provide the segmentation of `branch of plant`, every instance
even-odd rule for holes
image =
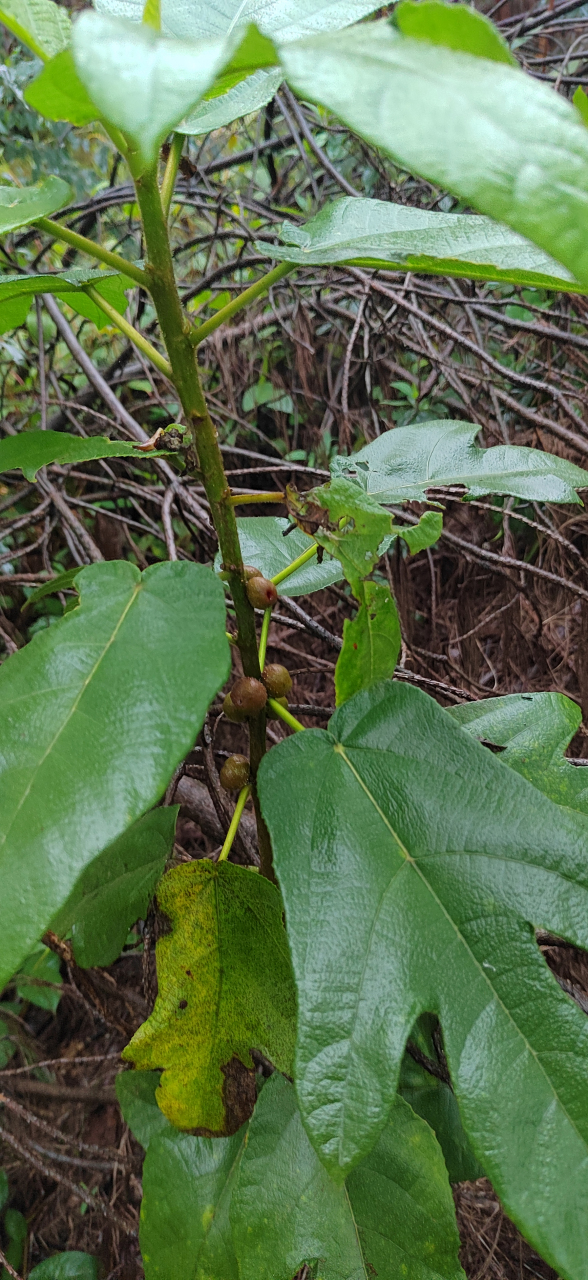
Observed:
[[[247,307],[260,297],[267,293],[272,286],[289,273],[298,269],[296,264],[288,263],[281,263],[234,299],[198,328],[191,330],[190,340],[193,345],[197,346],[214,331],[229,320],[238,312]]]
[[[251,793],[251,787],[248,783],[240,792],[224,843],[218,858],[218,863],[227,860],[233,844],[239,825],[240,820],[246,803]]]
[[[48,218],[39,218],[34,224],[37,228],[45,233],[102,262],[132,279],[144,288],[148,288],[148,280],[145,272],[133,263],[128,261],[118,254],[112,252],[91,240]]]
[[[171,378],[172,374],[171,364],[153,347],[151,343],[104,298],[94,286],[88,284],[84,290],[91,299],[104,313],[108,318],[152,363],[166,378]]]

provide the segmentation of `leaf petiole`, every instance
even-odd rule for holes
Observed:
[[[271,609],[266,609],[264,615],[261,631],[259,645],[259,665],[262,672],[265,665],[268,638],[271,619]]]
[[[111,304],[107,302],[93,286],[87,285],[84,290],[91,299],[105,314],[111,321],[154,365],[160,371],[168,378],[172,378],[172,369],[170,364],[134,326],[129,323]]]
[[[231,849],[246,802],[251,792],[251,786],[248,784],[240,791],[235,808],[224,843],[218,858],[218,863],[227,859]]]
[[[293,561],[285,569],[281,571],[271,579],[274,585],[278,585],[288,577],[295,572],[312,558],[317,552],[317,544],[315,543]]]
[[[118,254],[110,251],[95,243],[86,237],[74,232],[51,219],[42,217],[36,220],[34,225],[46,233],[70,245],[77,250],[103,262],[107,265],[119,271],[143,287],[148,288],[148,278],[146,273],[139,267],[123,258]]]
[[[229,502],[231,506],[258,503],[277,502],[284,503],[284,494],[279,491],[270,491],[268,492],[257,492],[250,494],[231,494],[229,498]]]
[[[296,732],[304,731],[305,727],[293,716],[291,712],[282,706],[277,700],[269,698],[267,704],[275,714],[287,724]]]
[[[255,283],[220,310],[212,317],[190,333],[189,340],[195,346],[199,345],[208,335],[230,319],[239,311],[248,306],[259,297],[264,295],[280,279],[294,270],[298,270],[298,264],[282,262],[271,271],[264,275]]]

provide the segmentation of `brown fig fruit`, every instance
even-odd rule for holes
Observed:
[[[267,700],[267,692],[262,682],[250,677],[242,677],[236,682],[231,691],[230,697],[235,708],[246,716],[255,716],[263,709]]]
[[[281,698],[289,694],[292,688],[292,680],[288,671],[283,665],[275,663],[270,663],[265,666],[262,675],[262,679],[268,693],[269,697],[277,699]]]
[[[220,782],[224,789],[228,791],[240,790],[249,783],[250,773],[250,768],[248,759],[244,756],[239,754],[233,754],[227,758],[220,772]]]
[[[243,577],[246,582],[256,577],[261,577],[263,576],[260,570],[254,566],[243,564]]]
[[[280,719],[279,714],[268,704],[266,714],[268,720],[273,720]],[[286,696],[282,696],[272,699],[281,705],[284,709],[288,710],[288,702]]]
[[[223,712],[227,719],[235,723],[243,723],[246,718],[245,713],[237,708],[234,704],[230,693],[227,693],[223,702]]]
[[[254,608],[265,610],[269,608],[273,608],[277,601],[278,595],[275,585],[269,580],[260,575],[249,580],[246,585],[246,590],[249,601]]]

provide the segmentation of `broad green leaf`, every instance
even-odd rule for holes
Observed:
[[[522,446],[497,446],[484,450],[474,443],[481,428],[473,423],[438,419],[388,431],[350,457],[337,456],[332,463],[332,474],[353,481],[380,503],[391,503],[407,500],[423,500],[429,489],[461,485],[471,497],[479,497],[489,494],[512,495],[529,500],[568,503],[580,503],[577,490],[588,487],[588,472],[555,455]]]
[[[268,578],[274,578],[309,549],[313,541],[298,527],[284,536],[290,522],[286,519],[277,517],[237,517],[237,524],[244,563],[257,567]],[[321,565],[314,557],[277,585],[278,595],[295,596],[305,595],[325,588],[341,580],[343,574],[338,560],[326,556]],[[220,572],[221,557],[218,553],[215,562],[215,571]]]
[[[228,1216],[232,1192],[248,1129],[244,1127],[231,1137],[223,1139],[202,1138],[172,1130],[151,1138],[143,1168],[140,1240],[146,1280],[236,1280],[240,1280]]]
[[[356,484],[342,475],[335,475],[330,482],[300,495],[288,490],[290,512],[301,523],[319,524],[314,534],[319,545],[340,561],[346,578],[354,588],[357,583],[371,573],[380,555],[380,546],[393,531],[391,516],[384,509]]]
[[[443,517],[441,512],[431,511],[425,511],[416,525],[403,527],[397,532],[406,543],[410,554],[415,554],[435,544],[441,535],[443,524]]]
[[[31,305],[31,298],[26,296],[22,296],[8,299],[4,302],[0,301],[0,334],[4,334],[17,328],[24,324]]]
[[[521,283],[561,291],[586,292],[569,273],[545,252],[506,226],[489,218],[474,215],[434,212],[378,200],[344,197],[328,204],[313,218],[303,225],[285,222],[280,230],[283,243],[269,247],[267,242],[256,242],[256,248],[266,256],[307,266],[343,264],[391,270],[403,270],[473,279]]]
[[[71,20],[66,8],[49,0],[0,0],[0,21],[38,57],[44,61],[52,57],[67,46],[71,33]]]
[[[197,103],[238,49],[243,37],[242,28],[226,37],[190,42],[162,36],[149,25],[138,26],[125,20],[85,10],[76,22],[73,35],[73,54],[77,73],[101,115],[130,138],[138,156],[133,162],[136,176],[155,160],[160,143]],[[252,68],[242,67],[243,74],[256,68],[254,59]]]
[[[368,580],[358,584],[357,595],[361,606],[353,619],[345,619],[343,631],[343,646],[338,658],[335,671],[335,685],[337,706],[348,700],[354,694],[378,680],[392,677],[396,664],[401,644],[400,626],[397,611],[388,586]]]
[[[98,1280],[99,1275],[97,1259],[90,1255],[76,1251],[55,1254],[53,1257],[37,1265],[29,1274],[29,1280]]]
[[[506,42],[498,30],[486,16],[465,4],[450,4],[442,0],[401,0],[394,10],[393,21],[404,36],[427,41],[431,43],[514,66],[518,65]]]
[[[44,178],[35,184],[27,187],[0,186],[0,235],[34,222],[39,218],[52,214],[64,206],[71,197],[71,189],[61,178],[52,175]]]
[[[258,781],[262,809],[271,834],[275,865],[284,897],[288,934],[298,992],[298,1036],[295,1075],[304,1123],[315,1148],[333,1176],[341,1179],[369,1153],[390,1112],[406,1040],[420,1012],[439,1016],[450,1073],[466,1131],[507,1212],[542,1256],[567,1280],[582,1280],[588,1248],[588,1221],[583,1209],[588,1193],[588,1020],[561,990],[536,945],[534,927],[546,929],[581,947],[588,946],[588,823],[585,816],[554,804],[461,730],[435,702],[416,689],[388,681],[357,695],[337,711],[327,730],[310,730],[285,740],[263,759]]]
[[[582,87],[579,84],[572,98],[573,105],[576,107],[585,125],[588,124],[588,97]]]
[[[165,876],[157,892],[158,906],[171,922],[172,932],[159,939],[156,948],[159,992],[153,1013],[137,1032],[122,1056],[140,1069],[164,1068],[156,1098],[165,1116],[179,1129],[204,1129],[215,1134],[230,1131],[235,1114],[229,1096],[232,1060],[236,1058],[248,1071],[255,1069],[250,1050],[256,1049],[283,1071],[291,1071],[295,1031],[295,996],[280,897],[274,885],[253,871],[225,862],[196,861],[176,868]]]
[[[185,562],[157,563],[142,574],[127,561],[89,565],[77,576],[81,604],[4,662],[0,670],[0,704],[2,711],[0,783],[0,989],[13,974],[70,895],[85,868],[161,797],[176,765],[191,748],[212,697],[225,681],[230,667],[222,586],[207,567]]]
[[[39,75],[27,88],[24,95],[26,103],[45,117],[54,120],[70,122],[77,126],[82,126],[96,121],[98,113],[76,71],[72,51],[68,48],[56,54],[46,65]]]
[[[30,607],[46,596],[52,594],[72,588],[77,591],[75,584],[75,580],[77,576],[81,571],[81,566],[77,566],[66,571],[43,583],[30,594],[22,608],[23,613]]]
[[[10,1206],[5,1212],[3,1224],[5,1236],[7,1240],[4,1251],[7,1260],[15,1270],[20,1270],[23,1258],[24,1248],[28,1230],[26,1219],[22,1213]],[[5,1268],[1,1268],[0,1273],[2,1280],[9,1280],[9,1274]]]
[[[85,294],[85,286],[92,285],[101,296],[120,312],[124,313],[127,305],[125,290],[133,286],[133,282],[116,271],[80,268],[75,268],[64,272],[42,275],[35,273],[28,275],[0,275],[0,320],[2,320],[2,305],[7,308],[7,319],[16,316],[15,324],[22,323],[18,318],[21,314],[25,319],[24,298],[29,297],[29,305],[33,295],[45,293],[55,294],[68,303],[75,311],[89,319],[100,329],[111,322],[94,301]],[[10,305],[18,307],[14,313],[10,311]]]
[[[75,961],[82,967],[107,966],[113,963],[121,953],[131,926],[146,915],[149,904],[173,849],[178,806],[164,806],[152,810],[126,831],[85,869],[68,900],[53,921],[51,927],[60,936],[71,933]]]
[[[6,437],[0,441],[0,473],[19,468],[28,480],[34,480],[39,469],[53,462],[65,465],[107,457],[121,457],[150,458],[161,456],[162,451],[155,450],[145,456],[130,443],[98,437],[84,438],[49,430],[37,430]]]
[[[193,135],[208,133],[258,110],[269,102],[277,91],[283,79],[282,70],[257,70],[220,96],[203,100],[177,127],[178,132]],[[264,247],[264,254],[267,254],[267,243]]]
[[[58,986],[62,985],[59,957],[42,945],[28,956],[21,966],[19,972],[13,980],[20,997],[39,1007],[55,1013],[58,1007],[61,996],[59,991],[28,981],[31,977]]]
[[[565,695],[557,693],[512,694],[449,709],[449,713],[471,736],[505,748],[500,754],[501,762],[510,766],[556,803],[588,814],[588,770],[565,757],[565,751],[581,724],[582,714],[580,707]]]
[[[464,1129],[455,1096],[449,1085],[433,1075],[417,1062],[406,1052],[402,1062],[399,1080],[399,1092],[416,1113],[426,1120],[435,1133],[442,1150],[450,1182],[472,1181],[484,1176],[484,1171],[474,1154]],[[437,1058],[431,1032],[436,1020],[427,1015],[423,1015],[411,1033],[411,1041],[435,1062]]]
[[[533,241],[569,269],[577,280],[588,285],[588,135],[571,102],[515,68],[403,36],[386,20],[280,47],[281,62],[290,85],[303,97],[332,109],[353,131],[389,153],[401,167],[426,178]]]
[[[160,1072],[138,1071],[121,1071],[115,1079],[116,1094],[124,1118],[135,1138],[147,1150],[152,1137],[161,1133],[174,1134],[173,1127],[160,1110],[156,1101],[156,1092],[160,1077]]]
[[[285,41],[294,41],[313,33],[338,30],[360,20],[375,10],[373,0],[162,0],[162,31],[180,39],[193,40],[227,35],[236,27],[254,23],[262,33],[270,37],[275,36]],[[143,0],[98,0],[94,7],[100,12],[140,22],[143,10]]]
[[[302,1125],[292,1085],[275,1073],[264,1087],[255,1108],[233,1193],[230,1215],[241,1280],[290,1280],[305,1262],[323,1280],[365,1280],[376,1275],[382,1280],[395,1280],[404,1274],[414,1280],[464,1279],[457,1257],[459,1243],[451,1194],[442,1155],[432,1131],[400,1097],[396,1100],[389,1123],[375,1149],[344,1186],[337,1186],[329,1177],[315,1154]]]

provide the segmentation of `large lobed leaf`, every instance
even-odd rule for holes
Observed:
[[[551,257],[522,236],[489,218],[474,215],[433,212],[378,200],[345,197],[327,204],[316,216],[303,225],[284,222],[281,231],[282,242],[268,250],[267,242],[258,242],[256,246],[259,251],[276,259],[296,263],[301,266],[345,264],[390,270],[404,270],[474,279],[520,283],[562,291],[585,292],[584,288]]]
[[[153,450],[146,456],[129,442],[112,440],[101,437],[84,438],[49,430],[38,430],[5,437],[0,442],[0,473],[20,468],[27,479],[34,480],[40,468],[54,462],[64,465],[108,457],[158,457],[165,451]]]
[[[536,945],[533,926],[548,929],[580,946],[588,946],[588,823],[585,816],[555,805],[463,732],[434,701],[412,688],[385,682],[359,694],[337,711],[328,729],[296,734],[270,752],[260,768],[259,790],[284,901],[298,995],[299,1023],[295,1077],[304,1123],[318,1154],[335,1178],[342,1178],[368,1154],[392,1106],[404,1044],[420,1012],[439,1015],[449,1067],[466,1132],[508,1212],[539,1251],[568,1280],[583,1280],[588,1246],[588,1222],[583,1209],[588,1191],[588,1022],[551,975]]]
[[[386,21],[280,46],[280,60],[289,83],[301,96],[331,109],[354,131],[391,155],[399,165],[440,185],[473,206],[529,238],[566,267],[584,286],[588,281],[588,132],[571,103],[514,67],[405,36]]]
[[[138,1097],[136,1077],[120,1076],[116,1084],[124,1115],[136,1135],[148,1148],[144,1168],[141,1219],[141,1244],[147,1280],[167,1280],[171,1275],[196,1280],[290,1280],[305,1261],[321,1280],[365,1280],[377,1273],[381,1280],[395,1280],[406,1271],[417,1280],[464,1280],[457,1258],[458,1240],[447,1176],[441,1153],[430,1128],[398,1098],[390,1122],[373,1153],[343,1187],[337,1187],[323,1170],[302,1127],[292,1086],[276,1073],[264,1086],[250,1123],[228,1140],[211,1140],[180,1133],[152,1118],[154,1078]]]
[[[510,495],[533,501],[576,503],[580,501],[577,490],[588,487],[588,472],[563,458],[524,446],[497,446],[484,450],[474,443],[481,428],[475,424],[450,420],[434,420],[388,431],[347,459],[340,455],[333,460],[332,471],[335,478],[342,477],[353,481],[379,502],[390,503],[425,497],[428,489],[460,485],[474,498],[491,493]]]
[[[158,997],[152,1015],[138,1030],[122,1056],[140,1069],[164,1068],[157,1094],[159,1107],[178,1129],[204,1129],[213,1133],[232,1133],[248,1114],[251,1089],[246,1087],[245,1106],[230,1104],[233,1058],[241,1063],[240,1080],[249,1072],[254,1097],[254,1062],[250,1054],[254,1048],[284,1071],[291,1072],[295,1031],[295,994],[279,893],[272,883],[250,870],[224,862],[197,861],[171,870],[160,884],[156,901],[171,925],[171,931],[157,942]]]
[[[0,704],[2,708],[0,779],[0,990],[71,894],[81,874],[91,861],[160,798],[176,765],[191,748],[212,697],[226,680],[230,664],[222,587],[208,568],[184,562],[158,564],[141,573],[127,561],[90,565],[77,576],[81,604],[5,662],[0,670]]]

